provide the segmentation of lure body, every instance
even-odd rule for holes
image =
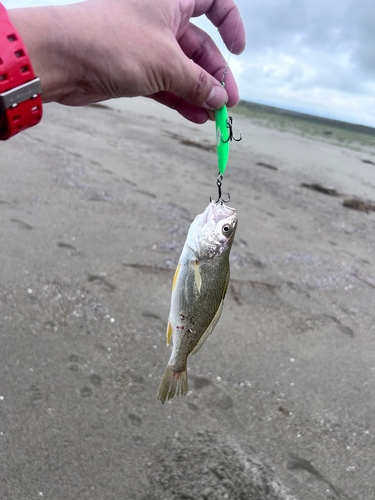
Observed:
[[[227,164],[229,153],[229,137],[228,118],[227,107],[225,106],[218,110],[215,111],[216,135],[216,141],[218,160],[219,171],[221,175],[223,175]]]

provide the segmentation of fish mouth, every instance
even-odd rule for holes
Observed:
[[[198,252],[202,242],[205,242],[206,247],[214,247],[218,245],[218,235],[220,240],[225,239],[221,232],[221,226],[228,222],[235,229],[237,221],[237,214],[235,209],[223,204],[212,201],[201,214],[197,215],[190,227],[186,243],[194,254]],[[217,226],[220,226],[219,231],[216,231]]]
[[[214,220],[215,224],[221,221],[231,217],[236,213],[235,209],[228,206],[223,203],[217,203],[212,201],[206,213],[205,222],[206,224],[210,220]]]
[[[201,222],[202,224],[201,228],[207,228],[202,234],[202,239],[210,246],[214,245],[213,240],[214,240],[213,235],[214,228],[219,224],[226,222],[232,225],[236,225],[237,217],[236,210],[228,206],[223,203],[217,203],[212,201],[205,211],[204,216]]]

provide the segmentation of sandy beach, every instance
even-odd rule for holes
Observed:
[[[242,130],[244,140],[232,144],[222,191],[231,193],[231,205],[238,210],[239,223],[231,255],[231,278],[220,323],[197,355],[189,358],[189,394],[162,405],[157,399],[157,389],[170,355],[165,336],[174,271],[191,221],[218,194],[214,123],[197,126],[145,98],[107,102],[104,106],[69,108],[54,104],[46,105],[42,124],[1,145],[0,224],[1,263],[0,304],[0,497],[4,500],[186,500],[369,500],[374,498],[375,400],[375,210],[359,211],[342,205],[354,197],[375,204],[375,147],[336,143],[334,135],[320,138],[277,129],[233,112],[235,134]]]

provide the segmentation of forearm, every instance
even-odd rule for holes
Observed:
[[[40,78],[43,92],[42,97],[44,102],[59,101],[65,96],[73,92],[80,78],[80,68],[75,62],[74,53],[71,46],[71,33],[67,29],[67,22],[72,6],[67,9],[61,6],[57,7],[44,7],[21,9],[8,9],[9,18],[19,33],[27,49],[35,74]]]
[[[158,89],[147,83],[148,77],[145,71],[137,72],[138,63],[148,51],[143,47],[147,45],[147,37],[143,34],[142,17],[134,15],[124,16],[126,9],[130,10],[133,0],[123,0],[119,2],[91,1],[68,5],[8,10],[9,18],[18,31],[27,49],[35,73],[41,80],[43,102],[54,102],[75,106],[87,104],[112,98],[151,94]],[[138,23],[138,29],[132,31],[132,25]],[[151,30],[150,38],[156,34]],[[156,40],[152,45],[156,51]]]

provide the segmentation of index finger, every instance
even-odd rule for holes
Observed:
[[[193,14],[193,17],[197,17],[205,14],[218,30],[226,46],[233,54],[241,54],[245,48],[246,42],[245,28],[239,11],[233,0],[195,0],[195,6]]]

